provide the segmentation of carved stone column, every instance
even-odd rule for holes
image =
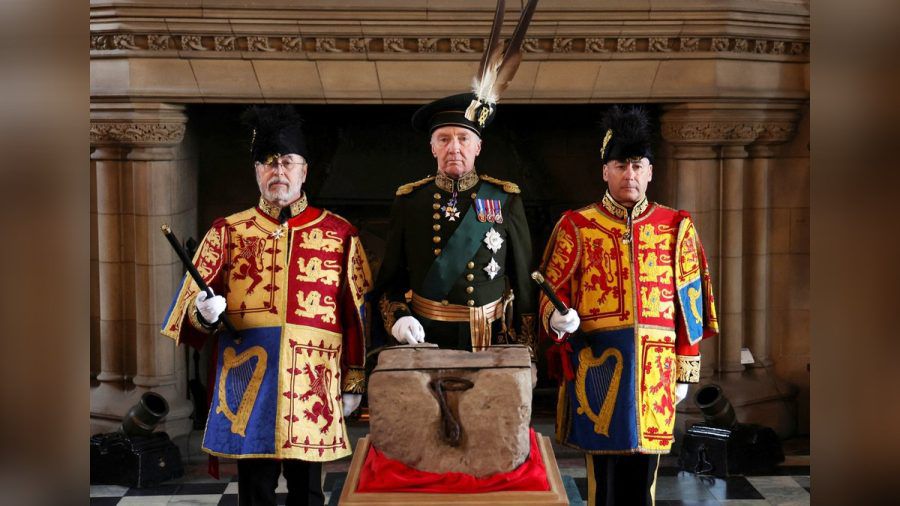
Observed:
[[[159,335],[159,328],[180,276],[181,268],[159,230],[161,223],[171,223],[176,230],[195,231],[196,170],[183,162],[185,154],[181,144],[184,137],[186,118],[182,106],[163,104],[92,104],[91,131],[96,188],[100,353],[101,370],[97,378],[100,385],[92,389],[91,403],[92,433],[113,429],[128,409],[148,389],[165,396],[171,409],[163,428],[174,437],[188,431],[191,406],[185,399],[183,362],[176,358],[175,344]]]
[[[744,422],[765,421],[784,437],[793,431],[793,417],[786,401],[792,401],[792,390],[763,369],[745,371],[740,361],[741,348],[748,345],[764,350],[763,357],[768,357],[765,318],[766,268],[766,180],[756,172],[767,167],[761,162],[748,158],[748,151],[754,155],[762,154],[761,148],[751,146],[771,143],[776,138],[787,140],[796,120],[795,107],[745,103],[697,103],[666,106],[662,119],[663,138],[675,147],[679,184],[677,206],[694,214],[713,213],[717,218],[706,216],[698,220],[698,229],[710,261],[719,310],[720,336],[700,345],[704,366],[700,376],[721,386],[735,408],[739,419]],[[696,172],[696,163],[685,163],[685,154],[700,151],[717,154],[716,159],[704,161],[708,168],[704,180],[697,181],[695,176],[681,171]],[[694,404],[689,401],[679,405],[679,432],[702,418]],[[708,365],[710,352],[716,350],[714,372]],[[709,207],[714,200],[718,204],[713,211],[701,206],[704,201]],[[712,258],[716,258],[718,268],[714,270]],[[707,342],[718,341],[717,349]],[[712,176],[712,166],[719,177]]]

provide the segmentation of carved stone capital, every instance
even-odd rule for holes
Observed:
[[[149,147],[171,147],[180,144],[184,136],[187,119],[183,112],[183,106],[170,104],[126,104],[113,103],[109,104],[91,104],[90,142],[92,146],[115,145]]]
[[[744,146],[756,143],[776,144],[788,141],[795,134],[798,115],[794,106],[783,106],[771,107],[761,104],[678,104],[667,108],[661,119],[661,132],[664,139],[675,145],[683,145]]]

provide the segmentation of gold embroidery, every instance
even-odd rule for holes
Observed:
[[[282,208],[266,200],[261,196],[259,200],[258,207],[265,214],[277,220],[280,216],[281,210]],[[308,206],[308,201],[307,196],[304,191],[300,198],[294,202],[290,204],[291,216],[296,216],[303,212]]]
[[[701,358],[699,355],[695,356],[677,355],[676,370],[676,381],[682,383],[698,383],[700,380]]]
[[[246,427],[266,369],[267,353],[261,346],[254,346],[237,355],[236,356],[234,348],[226,347],[223,353],[223,360],[218,389],[218,404],[216,408],[216,414],[222,413],[231,423],[231,432],[246,437]],[[227,402],[226,394],[230,389],[226,389],[227,376],[231,370],[247,362],[253,357],[257,357],[257,364],[253,369],[246,387],[242,394],[237,413],[232,412]],[[244,377],[238,377],[235,382],[240,381]]]
[[[579,365],[576,377],[575,391],[579,404],[576,413],[586,415],[594,424],[594,432],[609,437],[609,427],[614,409],[617,396],[623,368],[623,357],[620,351],[614,348],[607,348],[599,358],[594,358],[590,347],[585,347],[579,354]],[[589,369],[603,365],[611,356],[616,360],[613,373],[602,403],[599,413],[593,413],[588,400],[585,383]]]
[[[633,218],[640,216],[649,207],[649,202],[646,197],[646,196],[630,210],[616,201],[609,193],[608,189],[601,202],[602,206],[611,214],[621,219],[624,219],[630,215]]]
[[[653,287],[648,290],[648,286],[641,286],[641,315],[644,317],[665,318],[670,319],[674,318],[674,304],[669,291],[660,289],[660,287]],[[663,295],[667,296],[664,300]]]
[[[322,298],[321,293],[312,289],[306,297],[303,291],[298,291],[297,295],[298,309],[295,310],[295,314],[300,317],[311,318],[319,317],[324,323],[336,323],[336,305],[332,296],[326,296]]]
[[[483,175],[479,177],[484,181],[498,185],[502,187],[505,192],[510,193],[517,194],[521,192],[520,188],[517,184],[507,181],[501,180],[487,175]]]
[[[439,171],[435,178],[435,184],[442,190],[449,192],[453,192],[453,183],[458,182],[457,191],[466,191],[474,187],[479,181],[478,173],[474,169],[469,172],[461,176],[457,179],[453,179],[440,172]]]
[[[320,281],[326,285],[337,286],[340,280],[340,276],[342,269],[336,260],[325,260],[323,263],[322,259],[314,257],[305,261],[301,256],[297,261],[299,274],[296,277],[297,281],[311,282],[316,283]]]
[[[343,244],[337,232],[331,231],[324,231],[320,229],[314,229],[307,232],[302,232],[299,247],[301,248],[317,250],[327,252],[343,252]]]
[[[355,369],[351,368],[346,371],[346,375],[343,377],[342,384],[342,391],[348,393],[356,393],[361,394],[366,392],[366,378],[364,369]]]
[[[379,300],[379,307],[386,331],[390,334],[393,326],[396,321],[395,314],[396,311],[401,310],[408,313],[410,309],[406,303],[390,301],[385,293]]]
[[[435,176],[430,176],[414,182],[409,183],[402,185],[396,190],[395,195],[399,196],[404,195],[411,193],[415,189],[426,184],[435,179]]]

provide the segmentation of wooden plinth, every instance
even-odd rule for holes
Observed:
[[[550,487],[550,491],[512,491],[477,493],[405,493],[401,492],[357,493],[359,475],[370,447],[369,436],[362,437],[357,443],[339,501],[340,505],[425,505],[445,506],[468,505],[532,505],[563,506],[569,504],[549,438],[537,434],[541,456],[547,473],[547,477]]]

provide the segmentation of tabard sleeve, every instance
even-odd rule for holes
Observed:
[[[353,234],[350,238],[344,271],[346,275],[341,307],[343,338],[343,350],[341,358],[342,391],[350,393],[362,393],[366,392],[365,359],[371,325],[370,304],[369,299],[372,286],[372,276],[366,255],[358,236]]]
[[[183,342],[201,348],[206,338],[215,328],[206,325],[201,321],[195,305],[195,299],[200,290],[195,281],[187,273],[164,320],[161,333],[173,339],[179,344]],[[228,239],[225,219],[218,219],[207,233],[197,250],[193,259],[193,263],[204,280],[217,295],[223,295],[222,271],[226,261]]]
[[[570,218],[567,211],[556,224],[543,255],[541,270],[545,278],[562,302],[570,307],[574,295],[571,289],[573,276],[578,266],[580,258],[580,236],[577,228]],[[538,312],[542,339],[550,339],[556,342],[562,342],[567,339],[568,333],[560,337],[549,325],[549,319],[555,307],[542,291],[539,298],[539,308]]]
[[[533,259],[531,237],[521,197],[517,194],[509,195],[507,217],[510,246],[509,251],[510,257],[506,263],[509,282],[515,297],[513,304],[513,316],[515,329],[518,342],[528,347],[534,360],[537,345],[535,337],[537,331],[535,319],[536,307],[536,298],[534,282],[529,278],[533,265]]]
[[[685,211],[680,211],[681,217],[676,243],[675,278],[677,295],[676,320],[676,380],[682,383],[698,383],[700,378],[700,340],[717,335],[719,331],[711,280],[705,254],[694,224],[689,214]]]
[[[410,283],[404,244],[404,207],[407,197],[397,196],[393,204],[390,216],[390,224],[384,256],[377,278],[373,294],[377,299],[379,310],[376,319],[378,323],[373,331],[380,339],[372,340],[384,344],[392,341],[391,330],[396,320],[404,316],[412,316],[406,301],[405,294],[410,288]]]

